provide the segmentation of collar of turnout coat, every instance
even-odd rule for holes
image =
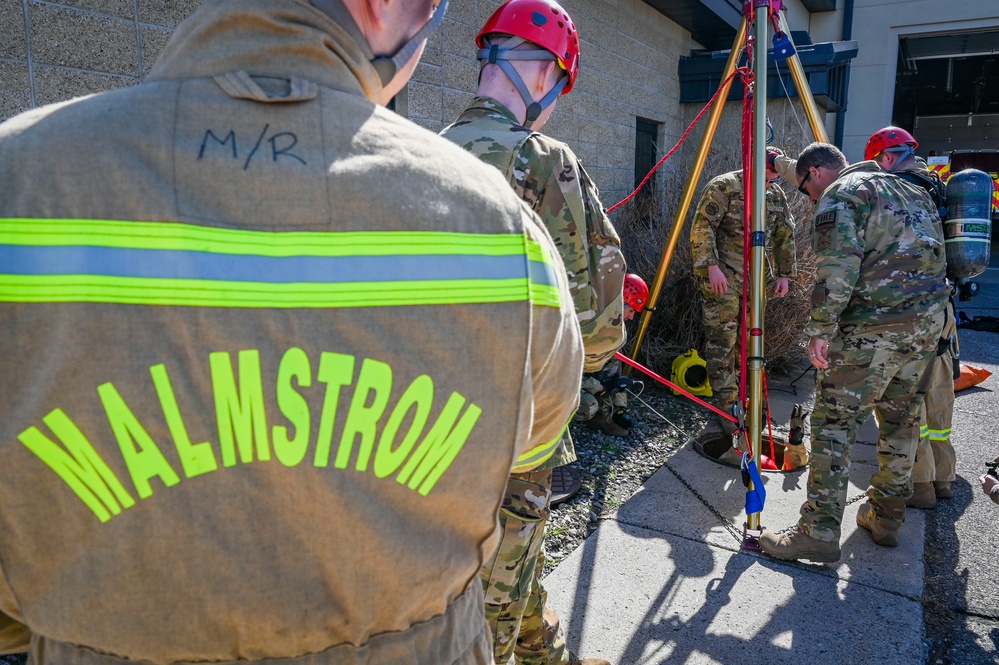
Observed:
[[[368,49],[357,41],[360,37],[355,26],[343,27],[303,0],[218,0],[204,5],[178,27],[147,79],[151,81],[184,78],[210,77],[229,72],[244,71],[255,77],[286,78],[296,76],[330,88],[362,94],[373,101],[379,101],[382,88],[380,78],[368,58]]]

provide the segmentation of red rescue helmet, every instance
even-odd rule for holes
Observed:
[[[487,48],[486,37],[491,34],[508,34],[539,45],[554,55],[560,67],[567,72],[568,82],[560,93],[567,94],[572,88],[578,72],[579,60],[579,43],[577,30],[567,12],[553,0],[510,0],[498,8],[483,26],[476,38],[476,44],[481,48]]]
[[[649,290],[645,281],[638,275],[629,273],[625,276],[623,288],[623,299],[625,304],[633,308],[636,313],[641,313],[645,307],[648,300]]]
[[[901,128],[894,126],[889,126],[875,132],[869,139],[865,147],[864,159],[869,160],[873,159],[882,152],[887,149],[905,144],[909,144],[914,149],[918,147],[918,143],[912,135],[907,131]]]

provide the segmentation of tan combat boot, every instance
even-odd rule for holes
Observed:
[[[626,437],[630,434],[630,430],[620,426],[614,419],[614,406],[610,398],[605,395],[598,395],[599,411],[586,423],[591,427],[597,429],[610,436],[619,437]]]
[[[815,562],[825,563],[838,561],[840,557],[840,548],[838,542],[830,541],[823,541],[812,537],[804,532],[799,527],[795,526],[780,533],[764,530],[759,539],[760,548],[762,552],[774,558],[791,561],[802,559]]]
[[[869,531],[872,541],[879,545],[887,547],[896,547],[898,544],[898,529],[891,529],[884,526],[877,516],[873,505],[868,502],[860,506],[857,516],[857,521],[858,525]]]
[[[928,509],[934,509],[937,503],[937,496],[932,482],[918,482],[914,484],[914,491],[912,496],[907,500],[905,505],[909,507]]]
[[[952,498],[953,494],[950,481],[934,481],[933,483],[936,499],[947,499]]]
[[[804,444],[795,445],[789,444],[785,446],[783,469],[785,471],[790,471],[802,468],[806,466],[809,460],[809,454]]]
[[[570,659],[569,661],[569,665],[610,665],[610,662],[604,659],[589,658],[581,660],[570,651],[569,654]]]
[[[783,467],[783,471],[792,471],[806,466],[809,460],[809,454],[803,442],[804,432],[804,419],[808,412],[803,409],[802,405],[796,404],[792,410],[789,425],[789,443],[785,446]]]

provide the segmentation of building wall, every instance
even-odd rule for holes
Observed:
[[[995,2],[937,2],[933,0],[905,0],[887,3],[882,0],[856,0],[853,35],[860,45],[858,54],[852,65],[849,97],[844,136],[844,153],[852,160],[860,160],[867,140],[874,131],[891,123],[894,98],[899,39],[903,37],[936,33],[949,33],[999,27],[999,17]]]
[[[678,58],[695,46],[688,33],[640,0],[565,0],[561,3],[572,16],[581,39],[580,72],[571,94],[560,97],[555,111],[543,131],[567,143],[577,152],[601,190],[603,203],[610,206],[631,192],[634,186],[635,117],[661,123],[661,153],[673,145],[685,128],[684,111],[677,102],[679,98]],[[474,95],[478,72],[474,39],[480,27],[501,2],[493,0],[452,0],[444,26],[431,40],[399,110],[423,126],[438,132],[455,118]]]
[[[0,91],[0,119],[5,119],[27,109],[83,95],[134,85],[147,73],[176,25],[200,4],[200,0],[61,0],[41,2],[30,0],[0,0]]]
[[[678,58],[694,47],[690,35],[640,0],[565,0],[564,5],[576,22],[582,41],[581,72],[571,95],[563,96],[544,131],[569,143],[576,150],[601,189],[605,205],[611,205],[631,191],[634,181],[635,118],[639,117],[662,123],[662,144],[668,149],[683,130],[677,73]],[[10,37],[0,41],[0,120],[34,107],[79,96],[137,84],[149,70],[177,24],[198,6],[201,0],[0,0],[0,34]],[[431,40],[417,72],[399,102],[399,112],[435,132],[453,120],[473,94],[477,76],[474,41],[478,28],[501,3],[497,0],[452,0],[445,23]]]

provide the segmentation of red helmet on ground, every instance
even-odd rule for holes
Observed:
[[[501,33],[515,36],[543,47],[555,56],[559,65],[568,73],[568,82],[560,93],[565,94],[571,90],[578,73],[579,59],[579,43],[577,31],[567,12],[557,3],[552,0],[510,0],[498,8],[486,22],[476,37],[476,44],[481,48],[486,48],[486,35]]]
[[[645,281],[638,275],[629,273],[625,276],[623,288],[623,299],[626,305],[630,306],[638,313],[642,312],[648,300],[649,290]]]
[[[888,126],[874,133],[868,141],[865,147],[864,159],[869,160],[873,159],[882,152],[887,149],[905,144],[910,144],[913,149],[918,147],[918,143],[912,135],[907,131],[901,128],[894,126]]]

